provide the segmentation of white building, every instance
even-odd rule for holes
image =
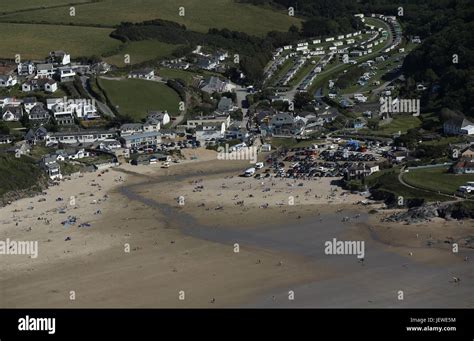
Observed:
[[[71,56],[65,52],[63,51],[52,51],[51,53],[50,51],[49,61],[54,64],[65,65],[66,65],[70,64],[71,60]]]
[[[113,138],[114,134],[110,131],[92,131],[87,130],[87,131],[72,132],[68,132],[52,133],[46,137],[46,142],[48,143],[54,142],[58,142],[67,144],[86,143],[91,143]]]
[[[58,69],[58,73],[61,82],[73,80],[76,74],[76,73],[72,68],[68,67],[62,67]]]
[[[228,128],[230,124],[230,119],[231,121],[230,115],[226,114],[227,115],[217,115],[203,116],[188,120],[187,123],[187,129],[190,129],[195,128],[199,126],[214,126],[218,124],[224,123],[226,128]]]
[[[134,78],[150,80],[154,79],[155,75],[154,70],[150,68],[147,69],[131,71],[128,77],[129,78]]]
[[[138,148],[147,146],[152,145],[156,145],[161,143],[161,134],[158,132],[142,132],[144,133],[139,133],[125,136],[121,138],[122,142],[122,146],[126,148]]]
[[[26,76],[33,75],[36,69],[36,67],[34,63],[30,62],[25,62],[23,63],[19,63],[17,69],[18,75],[22,76]]]
[[[36,73],[37,71],[37,77],[40,78],[52,78],[55,72],[54,65],[52,64],[39,64],[38,63]]]
[[[12,75],[0,75],[0,88],[12,87],[13,86],[17,84],[17,80],[16,76]]]

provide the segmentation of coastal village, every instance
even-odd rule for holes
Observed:
[[[460,110],[460,98],[444,98],[443,80],[432,70],[416,77],[407,72],[430,39],[425,26],[413,30],[412,21],[374,4],[365,4],[341,19],[331,18],[327,27],[320,14],[289,18],[288,27],[273,31],[272,24],[262,29],[261,36],[224,24],[194,26],[193,19],[145,13],[141,21],[96,22],[88,28],[106,35],[114,44],[95,54],[80,54],[62,43],[48,45],[38,58],[24,58],[20,53],[0,60],[0,168],[6,175],[0,179],[0,220],[4,238],[40,242],[39,256],[0,257],[0,266],[5,269],[3,307],[113,308],[134,307],[345,307],[472,307],[472,266],[474,203],[474,123],[472,111]],[[358,243],[359,252],[336,251],[336,242]],[[266,6],[231,1],[236,8],[267,10]],[[105,6],[106,0],[81,4],[79,10]],[[84,12],[80,12],[71,28],[83,28]],[[286,8],[276,7],[275,12],[286,18]],[[65,8],[32,9],[33,13]],[[325,246],[329,241],[334,250],[327,253]],[[129,5],[123,3],[115,9],[119,12]],[[402,290],[407,300],[397,298]]]
[[[440,133],[420,132],[416,139],[429,142],[442,136],[457,137],[455,143],[449,143],[449,157],[441,164],[425,165],[417,155],[419,147],[411,147],[398,141],[402,132],[395,132],[381,137],[368,131],[368,122],[378,120],[377,126],[389,125],[399,115],[406,117],[420,115],[410,106],[403,106],[396,97],[398,77],[381,87],[378,72],[378,66],[392,59],[400,64],[405,53],[405,46],[422,43],[418,37],[412,37],[410,42],[402,41],[402,32],[396,17],[374,14],[368,17],[358,13],[358,18],[367,28],[349,34],[322,38],[283,47],[276,50],[265,74],[267,89],[257,91],[253,86],[243,87],[222,77],[228,67],[227,62],[232,56],[226,51],[210,51],[200,46],[188,57],[163,61],[161,66],[179,70],[205,70],[213,75],[194,80],[194,90],[216,99],[207,111],[190,116],[188,107],[177,117],[157,108],[150,107],[141,121],[115,123],[116,114],[95,96],[87,80],[92,77],[105,77],[113,71],[113,66],[101,61],[91,64],[73,61],[73,57],[65,51],[52,51],[42,62],[28,61],[0,66],[1,87],[7,90],[18,87],[18,96],[5,96],[0,99],[3,122],[12,127],[9,134],[0,136],[1,149],[18,157],[34,155],[37,165],[43,169],[50,181],[59,181],[75,174],[99,171],[125,163],[136,165],[158,165],[166,169],[183,158],[181,151],[185,149],[207,148],[213,150],[226,145],[231,153],[240,153],[243,149],[256,148],[265,164],[263,171],[250,167],[245,176],[268,176],[295,179],[313,179],[329,177],[340,179],[340,186],[353,191],[368,192],[368,179],[376,177],[375,173],[396,169],[401,173],[439,166],[446,168],[452,175],[474,174],[474,124],[466,119],[453,119],[445,122]],[[349,95],[338,92],[335,80],[328,80],[326,96],[320,93],[294,108],[298,98],[333,61],[364,70],[356,85],[363,88],[370,84],[377,89],[366,96],[361,93]],[[130,70],[126,78],[157,82],[166,82],[154,68]],[[439,194],[464,198],[474,191],[474,182],[457,183]],[[380,103],[388,96],[396,98],[389,104],[397,110],[384,112],[381,106],[366,103],[369,97],[378,97]],[[176,81],[173,87],[177,92],[184,92],[182,84]],[[62,89],[70,89],[69,96],[56,96]],[[290,68],[284,74],[279,69],[288,63]],[[418,91],[433,91],[419,84]],[[350,119],[346,112],[361,114]],[[284,141],[297,141],[294,145],[286,146]],[[342,128],[334,129],[338,120]],[[399,65],[389,72],[398,72]],[[385,201],[396,202],[393,196]]]

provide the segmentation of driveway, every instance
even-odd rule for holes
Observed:
[[[95,102],[99,110],[102,114],[111,118],[115,118],[115,115],[113,111],[104,103],[99,101],[89,92],[89,88],[87,84],[89,77],[83,76],[80,77],[82,85],[89,97],[91,99]]]

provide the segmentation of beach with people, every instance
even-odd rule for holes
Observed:
[[[248,161],[218,160],[214,151],[199,149],[187,151],[180,163],[172,163],[170,167],[121,165],[102,172],[88,173],[63,181],[35,197],[22,199],[0,209],[0,240],[38,241],[38,254],[36,258],[26,255],[0,255],[0,305],[4,308],[34,307],[38,308],[179,307],[468,307],[473,305],[472,296],[474,285],[471,239],[472,225],[438,219],[419,224],[381,223],[381,219],[393,212],[359,194],[353,194],[334,185],[333,178],[298,179],[242,177],[242,173],[249,165]],[[331,240],[364,242],[364,257],[325,253],[325,243]],[[452,243],[459,243],[458,253],[452,250]]]

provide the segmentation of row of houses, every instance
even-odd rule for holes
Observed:
[[[24,92],[43,91],[47,93],[55,93],[58,89],[58,82],[54,78],[60,81],[72,80],[76,74],[69,65],[71,56],[63,51],[52,51],[44,63],[38,63],[30,61],[22,62],[15,64],[4,63],[0,68],[0,88],[5,88],[12,87],[22,82],[21,90]]]
[[[63,51],[52,51],[44,62],[39,63],[31,61],[20,62],[16,66],[17,75],[25,77],[29,80],[34,79],[51,79],[55,78],[60,81],[65,81],[73,79],[76,73],[71,66],[71,55]]]
[[[69,148],[67,149],[57,149],[54,153],[43,155],[40,162],[40,166],[44,169],[46,173],[51,180],[60,180],[63,178],[63,174],[61,172],[61,163],[73,161],[77,161],[82,159],[91,157],[95,156],[97,152],[94,152],[94,154],[83,148]],[[106,160],[99,161],[95,163],[84,168],[88,171],[92,171],[104,169],[118,164],[114,154],[107,154],[110,156],[110,160],[106,161]]]
[[[288,84],[298,72],[305,64],[307,60],[304,56],[301,58],[297,59],[294,64],[281,79],[279,82],[279,85],[284,86],[288,85]]]
[[[145,123],[131,123],[123,124],[119,129],[99,130],[72,130],[57,132],[49,132],[42,126],[34,130],[30,130],[26,135],[24,139],[33,145],[40,141],[44,141],[47,146],[52,146],[60,144],[65,145],[77,146],[81,145],[86,146],[94,145],[98,148],[104,150],[109,150],[122,147],[135,149],[148,145],[155,145],[160,144],[163,137],[170,138],[176,138],[177,131],[169,131],[161,128],[171,121],[168,112],[149,112]],[[193,130],[197,140],[204,140],[208,139],[210,135],[217,138],[224,138],[226,131],[231,127],[231,119],[229,113],[224,113],[216,111],[215,115],[209,116],[201,116],[188,121],[183,130]],[[5,139],[5,143],[10,143],[12,139]]]
[[[338,115],[338,113],[334,111],[325,111],[321,113],[302,113],[296,114],[289,112],[276,112],[272,110],[267,110],[256,113],[255,117],[256,123],[263,137],[269,136],[288,137],[301,137],[320,129],[324,124],[332,122]]]
[[[323,42],[327,43],[331,42],[335,47],[342,46],[344,43],[343,39],[352,39],[361,35],[362,35],[362,31],[358,30],[360,31],[355,31],[351,33],[336,36],[317,39],[312,39],[309,41],[300,42],[295,45],[286,45],[280,48],[276,49],[273,55],[274,59],[281,55],[285,51],[292,50],[296,52],[302,52],[309,51],[312,46],[314,49],[314,45],[318,45]],[[318,50],[318,48],[315,49]]]
[[[327,42],[332,42],[332,46],[328,51],[332,53],[346,53],[348,48],[341,48],[344,44],[344,39],[346,39],[347,46],[355,43],[355,37],[360,37],[363,31],[356,31],[354,32],[333,37],[314,39],[307,41],[300,42],[295,45],[286,45],[276,49],[273,53],[273,62],[265,72],[264,79],[267,80],[271,78],[282,64],[289,58],[293,57],[299,54],[310,56],[317,56],[327,54],[323,46],[315,46],[322,44],[322,41]],[[285,53],[283,52],[294,51],[290,53]]]
[[[97,144],[98,149],[107,150],[115,149],[120,147],[129,148],[134,148],[140,145],[147,144],[152,144],[147,142],[159,143],[161,140],[161,128],[170,122],[170,115],[166,112],[160,112],[154,111],[149,113],[145,123],[130,123],[124,124],[117,130],[113,129],[107,130],[89,130],[65,131],[54,133],[43,134],[39,139],[43,139],[47,145],[65,144],[70,145],[84,145]]]
[[[167,130],[161,128],[165,121],[161,121],[162,115],[158,121],[156,121],[157,114],[149,114],[145,123],[131,123],[125,124],[120,127],[120,136],[123,147],[135,149],[149,145],[156,145],[160,143],[162,138],[175,138],[179,130],[182,134],[186,132],[193,134],[194,139],[198,141],[205,142],[227,138],[232,139],[236,138],[240,139],[244,139],[248,137],[246,130],[241,128],[240,122],[232,121],[229,112],[224,110],[223,111],[217,110],[211,115],[201,115],[188,120],[185,125],[177,126],[178,131]],[[224,99],[226,109],[230,106]]]
[[[58,82],[64,82],[73,80],[78,73],[84,74],[88,73],[101,74],[107,73],[112,68],[109,64],[102,62],[90,65],[71,65],[71,55],[64,51],[51,51],[46,59],[42,61],[22,61],[17,64],[7,63],[0,65],[0,88],[13,87],[21,82],[21,91],[26,92],[43,91],[47,93],[55,93],[58,89]]]
[[[211,54],[206,54],[199,52],[201,51],[195,53],[194,58],[195,61],[194,64],[197,68],[210,71],[221,71],[222,67],[222,64],[229,56],[227,51],[220,51],[215,52]]]
[[[332,59],[334,55],[335,54],[331,53],[326,56],[322,58],[320,62],[315,66],[311,72],[307,75],[305,77],[301,83],[298,87],[297,91],[306,91],[311,85],[318,75],[318,74],[322,72],[326,66]]]
[[[46,103],[41,102],[35,97],[27,97],[22,99],[10,98],[0,98],[0,106],[2,109],[2,114],[1,118],[3,121],[12,122],[20,121],[24,113],[27,114],[29,119],[34,123],[43,124],[49,121],[53,116],[58,125],[74,125],[75,119],[84,120],[91,120],[101,118],[93,100],[85,99],[52,98],[46,100]]]
[[[223,63],[229,56],[228,51],[219,50],[212,53],[202,53],[202,46],[197,46],[189,58],[182,57],[173,60],[169,60],[163,61],[161,65],[168,68],[178,69],[183,70],[187,70],[191,68],[199,69],[203,70],[219,72],[223,72],[225,68]]]

